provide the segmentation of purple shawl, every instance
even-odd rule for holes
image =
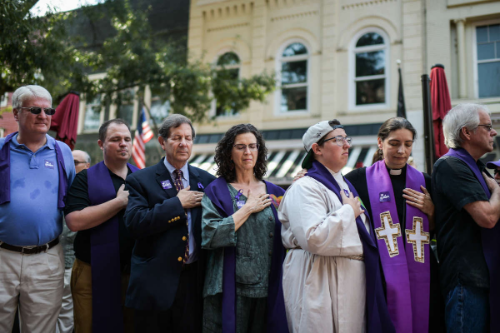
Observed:
[[[90,228],[91,250],[92,286],[92,325],[94,333],[105,332],[123,332],[123,317],[121,301],[121,276],[119,242],[119,220],[117,214],[109,220],[91,229]],[[88,193],[90,201],[93,206],[98,205],[116,198],[116,192],[108,169],[102,161],[87,170],[88,188]],[[139,169],[130,164],[127,164],[132,173]]]
[[[14,136],[19,132],[15,132],[8,135],[0,152],[0,204],[10,202],[10,142],[13,136]],[[62,152],[56,140],[54,145],[56,154],[56,158],[59,170],[58,202],[58,209],[63,209],[65,205],[64,201],[68,186],[67,175]]]
[[[429,223],[426,214],[411,205],[406,204],[405,224],[407,240],[403,240],[402,224],[399,219],[391,180],[384,161],[379,161],[366,169],[366,176],[373,221],[373,227],[378,238],[377,242],[385,278],[388,308],[397,332],[409,333],[429,332],[430,277],[430,242]],[[406,187],[420,192],[420,185],[425,186],[425,179],[422,173],[408,165],[406,173]],[[391,232],[389,237],[385,232]]]
[[[380,268],[379,254],[377,250],[375,237],[373,232],[369,234],[360,216],[356,220],[357,229],[363,246],[366,282],[366,332],[371,333],[379,332],[384,333],[395,332],[387,307],[383,290]],[[326,167],[317,161],[313,161],[312,168],[308,170],[307,176],[315,179],[320,182],[330,190],[335,193],[341,203],[340,187]],[[344,178],[344,180],[355,197],[359,196],[356,190],[348,180]],[[369,222],[368,213],[365,216]]]
[[[481,234],[483,253],[489,270],[490,280],[489,298],[490,306],[490,332],[500,332],[500,284],[497,282],[500,281],[500,223],[497,223],[495,227],[490,229],[481,228]],[[457,149],[453,148],[444,156],[449,156],[454,157],[462,161],[470,168],[481,185],[488,198],[490,198],[491,194],[475,160],[472,157],[465,149],[461,148]]]
[[[271,206],[275,220],[275,225],[273,251],[269,280],[267,302],[267,333],[288,333],[287,321],[286,316],[282,286],[282,265],[286,253],[281,241],[281,224],[278,218],[276,210],[272,204]],[[235,247],[225,247],[224,251],[222,313],[223,321],[222,328],[224,333],[232,333],[236,332],[236,287],[235,282],[236,260]],[[231,216],[234,212],[233,205],[233,201],[228,188],[227,182],[221,177],[214,181],[206,188],[205,193],[215,206],[221,216],[226,217]],[[277,197],[281,196],[285,193],[283,189],[269,182],[265,181],[268,193],[273,194]]]

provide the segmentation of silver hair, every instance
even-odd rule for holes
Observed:
[[[183,124],[189,124],[191,128],[192,132],[192,137],[194,140],[195,136],[195,131],[193,127],[192,123],[190,119],[182,115],[178,114],[173,114],[164,119],[164,120],[160,126],[159,131],[160,136],[166,139],[169,137],[171,128],[176,128]]]
[[[15,109],[23,106],[23,103],[31,99],[35,98],[39,98],[43,99],[47,101],[52,105],[52,96],[44,87],[36,85],[26,85],[28,86],[23,86],[15,90],[12,97],[12,107]]]
[[[443,129],[445,141],[445,145],[449,148],[457,148],[461,147],[463,141],[460,135],[462,128],[466,127],[469,131],[474,131],[478,128],[479,122],[479,112],[483,111],[490,114],[489,110],[485,105],[470,103],[463,103],[456,106],[450,110],[443,120]]]

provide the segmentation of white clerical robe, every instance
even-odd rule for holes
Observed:
[[[365,304],[366,294],[364,261],[360,260],[363,255],[363,248],[358,232],[353,209],[350,205],[343,205],[335,194],[313,178],[306,176],[293,183],[284,195],[279,208],[279,218],[282,223],[282,240],[285,247],[289,249],[283,265],[283,288],[288,325],[290,332],[311,333],[315,332],[322,333],[333,332],[350,333],[365,332]],[[348,189],[340,173],[332,173],[341,189]],[[368,231],[369,226],[363,213],[362,218]]]

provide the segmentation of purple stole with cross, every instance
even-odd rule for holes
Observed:
[[[394,332],[394,327],[389,316],[387,305],[384,298],[379,262],[379,255],[376,246],[374,232],[369,234],[360,216],[356,217],[356,224],[361,242],[362,242],[365,267],[366,293],[366,332],[371,333],[387,333]],[[309,169],[306,175],[320,182],[336,195],[342,203],[342,198],[340,194],[341,189],[336,181],[326,167],[317,161],[313,161],[312,168]],[[344,178],[344,180],[355,197],[359,197],[357,191],[348,180]],[[366,220],[370,221],[368,214],[365,214]]]
[[[269,275],[268,293],[267,300],[267,333],[288,333],[287,321],[286,316],[282,286],[282,264],[286,255],[281,239],[281,224],[278,218],[276,208],[272,204],[271,206],[275,220],[273,251],[273,255],[271,261],[271,271]],[[236,332],[236,251],[234,247],[224,247],[223,279],[222,310],[222,331],[225,333],[232,333]],[[206,189],[205,193],[215,206],[221,216],[226,217],[230,216],[234,213],[233,204],[233,199],[230,194],[227,183],[224,178],[220,177],[212,182]],[[284,189],[269,182],[265,181],[268,193],[280,198],[284,193]]]
[[[490,306],[490,332],[500,332],[500,318],[499,314],[500,308],[500,284],[497,282],[500,281],[500,220],[493,229],[489,229],[481,228],[481,236],[483,252],[489,272],[490,280],[489,298]],[[481,185],[488,198],[490,198],[491,194],[485,180],[480,171],[475,160],[473,158],[465,149],[461,148],[456,149],[452,148],[445,156],[449,156],[454,157],[462,161],[471,169]]]
[[[402,333],[412,332],[416,333],[428,332],[429,326],[430,278],[430,242],[429,223],[426,214],[411,205],[406,204],[406,216],[405,220],[406,240],[402,236],[401,225],[399,219],[391,180],[385,163],[382,159],[366,169],[367,186],[371,205],[374,230],[378,239],[377,243],[386,282],[386,295],[389,312],[397,332]],[[406,187],[420,192],[420,185],[425,186],[425,179],[422,173],[407,164],[406,175]]]
[[[10,142],[13,136],[14,136],[19,132],[15,132],[8,135],[5,140],[2,148],[0,151],[0,204],[10,202]],[[68,181],[62,152],[56,140],[54,144],[57,163],[59,171],[58,201],[58,209],[63,209],[65,206],[64,200],[68,189]]]
[[[92,293],[92,325],[94,333],[105,332],[123,332],[123,317],[121,301],[121,274],[120,259],[119,236],[119,220],[117,214],[107,221],[91,229],[90,228],[91,251]],[[88,188],[88,193],[90,201],[93,206],[98,205],[116,198],[116,192],[108,169],[102,161],[87,170]],[[127,164],[128,168],[133,172],[140,170],[131,164]]]

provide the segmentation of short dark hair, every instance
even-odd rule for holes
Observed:
[[[189,124],[191,128],[192,132],[192,137],[194,140],[195,136],[195,131],[193,127],[192,123],[190,119],[182,115],[178,114],[173,114],[164,119],[164,120],[160,126],[159,131],[159,135],[165,139],[169,137],[171,128],[176,128],[182,125],[183,124]]]
[[[131,131],[130,128],[129,124],[124,120],[119,118],[115,118],[117,119],[112,119],[105,122],[100,126],[99,131],[99,140],[102,142],[104,142],[106,138],[108,126],[112,124],[122,125],[122,124],[127,126],[128,130]]]
[[[235,140],[238,135],[248,133],[252,133],[256,137],[259,147],[258,152],[258,156],[254,170],[254,175],[258,180],[262,180],[267,171],[267,149],[265,145],[265,142],[260,132],[251,124],[240,124],[232,127],[227,131],[222,139],[218,143],[216,147],[214,160],[217,165],[217,176],[222,177],[228,182],[236,181],[236,173],[233,160],[232,162],[232,151]]]

